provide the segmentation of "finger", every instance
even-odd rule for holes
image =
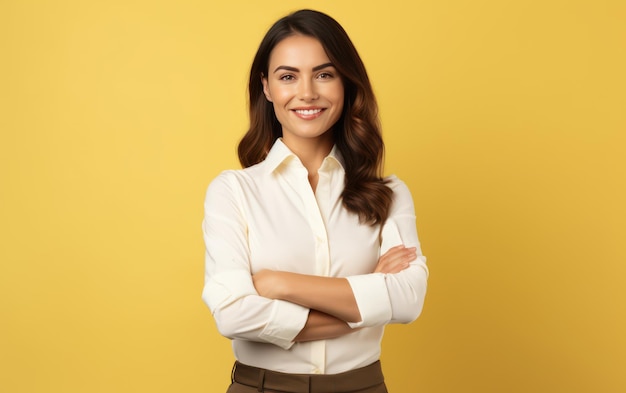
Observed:
[[[379,261],[383,262],[393,259],[399,255],[401,255],[405,248],[404,246],[400,245],[401,246],[397,246],[390,249],[384,254],[379,258]]]
[[[374,272],[392,273],[396,273],[409,267],[411,262],[417,258],[416,247],[408,248],[397,249],[390,253],[388,253],[381,257],[377,266]]]
[[[398,245],[400,246],[396,246],[389,249],[384,255],[392,255],[405,252],[408,251],[415,251],[416,249],[416,247],[407,247],[403,245]]]
[[[416,254],[416,247],[407,248],[403,246],[398,246],[400,247],[395,247],[391,249],[380,258],[380,261],[383,263],[390,260],[401,258],[405,256],[414,255]]]

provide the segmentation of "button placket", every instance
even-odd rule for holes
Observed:
[[[320,173],[317,189],[314,193],[308,182],[307,177],[304,177],[306,183],[302,193],[306,211],[307,218],[314,238],[315,246],[315,274],[321,276],[329,276],[330,272],[330,253],[329,244],[325,221],[323,216],[324,210],[320,203],[319,195],[323,195],[327,194],[327,185],[328,179]],[[311,342],[311,360],[313,367],[312,374],[321,374],[325,373],[326,365],[326,341],[323,340]]]

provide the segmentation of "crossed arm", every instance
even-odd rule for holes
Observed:
[[[348,280],[344,278],[313,276],[282,271],[262,270],[253,276],[253,283],[259,295],[271,299],[277,299],[291,302],[310,309],[309,315],[305,326],[295,338],[296,342],[326,339],[342,336],[354,331],[347,322],[361,322],[361,316],[353,293]],[[392,248],[379,259],[374,272],[386,273],[390,274],[397,273],[407,268],[411,262],[417,258],[416,247],[407,248],[401,245]]]

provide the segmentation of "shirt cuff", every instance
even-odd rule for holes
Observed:
[[[385,281],[385,275],[382,273],[372,273],[372,274],[353,276],[347,277],[353,292],[361,317],[361,321],[356,323],[350,322],[347,324],[352,328],[369,327],[387,324],[391,320],[392,314],[388,293]]]
[[[279,300],[274,300],[274,302],[269,320],[262,332],[259,334],[259,338],[276,345],[287,350],[294,344],[294,340],[297,335],[304,327],[308,318],[309,309],[290,302]]]

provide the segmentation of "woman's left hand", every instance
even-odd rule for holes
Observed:
[[[374,272],[377,273],[397,273],[409,267],[411,262],[417,259],[416,247],[410,247],[408,248],[403,245],[398,245],[388,250],[385,254],[380,257]]]
[[[260,296],[271,299],[280,299],[281,289],[282,291],[285,282],[283,279],[286,273],[286,272],[268,270],[265,269],[258,272],[252,276],[254,286]]]

